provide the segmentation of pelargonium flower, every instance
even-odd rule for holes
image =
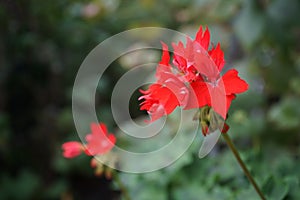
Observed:
[[[108,134],[108,131],[106,125],[103,123],[98,124],[94,123],[91,123],[90,128],[91,126],[91,133],[87,135],[85,139],[86,139],[87,143],[85,146],[85,153],[88,155],[94,155],[92,156],[104,154],[111,150],[114,147],[116,140],[115,136],[112,134]]]
[[[193,41],[189,38],[187,38],[187,43],[185,48],[183,44],[181,41],[177,44],[173,43],[172,44],[174,50],[174,54],[173,63],[178,69],[180,73],[182,73],[187,82],[194,81],[199,75],[195,66],[195,59],[194,57],[197,52],[195,51],[195,47],[194,47],[196,43],[200,45],[203,49],[202,52],[208,51],[209,44],[210,40],[210,34],[208,28],[203,32],[202,27],[200,27],[196,35],[196,37],[194,41]]]
[[[151,117],[151,121],[154,121],[162,117],[162,116],[170,114],[177,106],[183,106],[187,104],[188,98],[188,90],[185,84],[181,81],[179,77],[171,71],[171,67],[169,63],[170,58],[167,46],[163,42],[163,55],[162,60],[159,64],[157,68],[156,74],[157,82],[151,85],[148,90],[144,91],[145,90],[139,90],[143,95],[138,100],[145,100],[141,104],[141,110],[146,110]]]
[[[63,156],[66,158],[73,158],[78,156],[83,152],[84,148],[84,146],[79,142],[73,141],[69,141],[71,142],[67,142],[62,145],[63,152]]]
[[[207,27],[203,34],[201,26],[196,35],[196,39],[193,41],[187,37],[187,43],[185,48],[180,41],[178,45],[172,44],[174,49],[174,62],[176,66],[184,75],[191,87],[189,102],[185,107],[185,109],[198,108],[205,106],[209,106],[213,107],[214,111],[221,115],[225,119],[232,100],[235,98],[235,94],[243,92],[248,89],[248,84],[238,77],[238,72],[233,69],[230,70],[221,77],[220,73],[225,64],[224,54],[220,47],[219,43],[214,47],[212,49],[208,50],[210,35]]]
[[[116,140],[115,136],[112,134],[108,134],[107,128],[105,124],[103,123],[98,124],[94,123],[91,123],[91,133],[87,135],[85,139],[86,139],[87,143],[83,144],[79,142],[73,141],[67,142],[62,145],[63,152],[63,156],[66,158],[73,158],[80,155],[83,152],[90,156],[102,155],[103,154],[107,153],[114,147]]]
[[[216,112],[220,115],[225,119],[232,100],[234,99],[236,94],[244,92],[248,89],[248,84],[238,76],[238,71],[234,69],[228,70],[222,77],[220,72],[225,64],[224,55],[220,48],[219,43],[216,47],[211,49],[207,54],[204,52],[195,54],[194,58],[195,60],[195,67],[200,75],[195,81],[190,82],[191,89],[196,96],[196,101],[191,96],[189,104],[186,107],[186,109],[203,107],[204,106],[211,106],[215,112]],[[199,44],[195,43],[195,48],[196,52],[200,49],[202,50]]]
[[[210,107],[225,120],[230,105],[236,94],[244,92],[248,89],[248,84],[238,76],[238,71],[234,69],[228,70],[222,77],[221,72],[225,64],[224,54],[219,43],[216,46],[209,49],[210,39],[210,34],[207,27],[205,31],[200,27],[194,40],[187,38],[186,47],[181,41],[177,44],[172,44],[174,51],[173,60],[174,68],[170,64],[170,57],[167,45],[163,44],[163,53],[161,61],[157,67],[156,78],[156,83],[150,85],[149,89],[145,91],[141,91],[142,95],[138,100],[144,100],[141,104],[141,110],[147,110],[151,117],[151,121],[157,120],[164,115],[169,115],[178,105],[185,109],[200,108],[206,106]]]

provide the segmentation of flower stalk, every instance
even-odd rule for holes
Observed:
[[[238,162],[244,173],[246,175],[250,182],[253,186],[257,193],[260,197],[262,200],[266,200],[266,199],[261,191],[258,186],[254,179],[248,170],[245,164],[241,158],[238,151],[227,133],[224,133],[222,134],[227,144],[233,153]]]

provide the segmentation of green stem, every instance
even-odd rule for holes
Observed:
[[[262,200],[266,200],[266,199],[256,183],[254,179],[248,170],[245,164],[242,160],[236,148],[232,142],[228,134],[226,133],[224,133],[222,134],[229,147],[233,153],[239,164],[243,170],[245,175],[246,175],[249,180]]]
[[[117,184],[125,200],[131,200],[131,199],[127,190],[125,186],[122,182],[118,174],[118,172],[113,172],[113,178]]]

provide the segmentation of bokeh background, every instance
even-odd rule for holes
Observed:
[[[164,1],[154,0],[92,0],[17,0],[0,0],[0,175],[0,199],[119,199],[120,192],[114,182],[103,177],[96,177],[89,165],[90,158],[83,156],[70,160],[61,157],[61,143],[71,140],[79,140],[73,123],[71,105],[72,86],[78,69],[83,60],[94,47],[108,37],[131,28],[150,26],[169,28],[193,35],[200,25],[208,25],[213,36],[213,43],[220,41],[227,61],[226,68],[236,67],[251,86],[247,93],[241,95],[233,102],[229,115],[230,134],[253,175],[269,199],[300,199],[300,156],[300,2],[296,0],[226,0],[168,0]],[[203,159],[197,157],[201,133],[199,139],[180,160],[170,167],[159,171],[140,175],[122,174],[121,177],[133,199],[142,200],[159,199],[258,199],[252,187],[243,175],[231,153],[222,139],[211,154]],[[97,111],[112,132],[118,132],[110,111],[110,97],[115,82],[139,59],[147,61],[149,55],[145,54],[136,57],[119,59],[109,67],[99,85],[97,93]],[[137,109],[137,92],[130,105],[132,117],[137,118],[144,114]],[[159,60],[159,53],[154,59]]]

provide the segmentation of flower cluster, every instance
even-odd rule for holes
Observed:
[[[116,142],[116,138],[113,134],[109,134],[106,125],[103,123],[98,124],[96,123],[91,123],[90,127],[91,129],[91,133],[87,134],[85,138],[85,139],[87,143],[83,144],[79,142],[75,141],[73,141],[67,142],[62,145],[63,152],[63,156],[66,158],[73,158],[78,156],[82,153],[84,153],[89,156],[104,156],[104,160],[106,158],[105,157],[111,150],[114,146]],[[91,166],[96,169],[96,173],[97,175],[101,175],[103,171],[103,165],[94,157],[91,161]],[[110,173],[108,170],[106,174],[108,177]]]
[[[238,76],[238,71],[234,69],[229,69],[222,77],[221,72],[225,64],[224,54],[219,43],[215,46],[210,47],[210,33],[207,27],[205,31],[200,27],[194,40],[188,38],[185,46],[181,41],[177,44],[172,43],[173,49],[173,56],[172,61],[173,65],[170,64],[171,58],[167,45],[162,42],[163,53],[162,58],[157,67],[156,74],[156,82],[150,86],[148,90],[141,90],[142,96],[138,99],[142,101],[140,109],[147,111],[151,118],[151,121],[155,121],[163,116],[171,113],[177,106],[187,109],[209,107],[213,112],[218,114],[224,120],[226,120],[227,113],[230,106],[231,102],[235,97],[237,93],[242,93],[248,89],[248,84]]]

